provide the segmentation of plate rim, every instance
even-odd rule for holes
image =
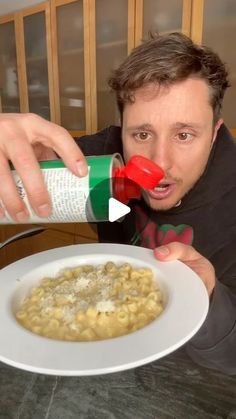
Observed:
[[[78,368],[73,369],[65,368],[54,368],[29,365],[25,362],[21,363],[13,359],[9,359],[2,354],[2,346],[1,341],[3,336],[2,329],[2,323],[0,320],[0,361],[12,366],[25,370],[42,374],[68,376],[82,376],[112,373],[137,367],[159,359],[167,355],[185,344],[199,329],[203,323],[207,315],[209,307],[209,300],[206,288],[199,276],[183,263],[179,261],[165,262],[157,261],[154,256],[153,250],[141,247],[122,244],[108,243],[88,243],[60,247],[33,254],[4,267],[0,272],[0,317],[4,312],[8,312],[8,316],[18,329],[23,340],[23,344],[28,342],[35,343],[36,347],[36,355],[39,356],[38,351],[38,343],[44,345],[47,339],[47,345],[52,351],[56,348],[61,349],[67,346],[67,353],[70,346],[70,353],[74,354],[71,348],[76,346],[82,352],[82,347],[90,346],[92,352],[92,345],[101,357],[105,345],[107,348],[105,352],[109,353],[108,349],[114,352],[114,348],[119,339],[118,346],[122,347],[136,341],[143,347],[141,340],[142,334],[146,339],[155,329],[157,323],[163,316],[169,314],[165,310],[159,318],[136,332],[115,338],[93,342],[68,342],[58,341],[38,336],[20,326],[15,319],[13,313],[10,314],[9,299],[4,303],[4,296],[1,292],[1,287],[2,275],[11,275],[15,269],[19,269],[21,277],[38,268],[43,257],[45,261],[53,256],[53,263],[58,260],[66,260],[80,256],[88,255],[88,251],[94,255],[104,254],[105,250],[110,255],[126,257],[128,250],[132,254],[131,259],[135,259],[139,256],[143,258],[141,262],[144,265],[151,261],[157,265],[156,271],[167,272],[169,267],[177,267],[186,272],[196,286],[203,299],[201,311],[198,314],[198,320],[191,331],[187,336],[183,336],[176,344],[157,353],[148,353],[141,359],[127,360],[126,364],[123,363],[93,368]],[[16,278],[12,279],[8,286],[8,291],[11,292],[11,287],[15,284]],[[79,255],[75,256],[78,249]],[[64,258],[60,258],[64,253]],[[47,265],[50,261],[43,264]]]

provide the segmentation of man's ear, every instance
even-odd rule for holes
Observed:
[[[223,123],[223,121],[224,123],[223,118],[220,118],[217,122],[214,127],[212,142],[212,146],[213,145],[217,136],[218,131],[220,127]]]

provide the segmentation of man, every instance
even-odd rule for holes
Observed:
[[[236,257],[235,253],[236,239],[236,146],[221,118],[221,110],[224,93],[229,84],[225,67],[216,54],[206,48],[194,45],[190,39],[177,32],[150,40],[135,49],[110,79],[110,85],[115,92],[121,116],[121,127],[110,127],[95,135],[76,139],[84,154],[108,154],[121,151],[126,161],[134,154],[143,155],[154,161],[164,170],[165,176],[156,189],[144,191],[142,202],[132,202],[133,209],[120,226],[98,224],[100,240],[105,241],[114,240],[153,248],[157,258],[161,260],[180,259],[198,273],[207,288],[210,300],[210,309],[205,323],[187,345],[187,351],[194,360],[202,365],[220,370],[229,374],[236,374]],[[4,205],[16,220],[24,222],[27,214],[17,194],[9,171],[7,159],[12,161],[24,182],[34,210],[45,217],[50,210],[49,203],[37,165],[36,158],[53,158],[56,152],[75,174],[84,175],[86,171],[82,154],[65,134],[64,130],[34,116],[16,116],[3,120],[0,160],[0,175],[3,180],[0,186],[0,196]]]

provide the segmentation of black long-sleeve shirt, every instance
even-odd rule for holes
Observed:
[[[182,200],[180,205],[165,212],[152,211],[143,201],[132,201],[132,212],[127,215],[122,223],[98,223],[99,241],[107,242],[130,243],[152,248],[173,241],[180,241],[191,245],[214,265],[216,276],[216,285],[211,298],[209,311],[206,320],[200,329],[186,345],[187,353],[200,365],[219,370],[231,375],[236,374],[236,142],[231,136],[224,124],[220,129],[213,147],[210,156],[205,172],[193,188]],[[112,126],[94,135],[82,137],[75,140],[81,148],[85,155],[103,155],[118,152],[122,154],[121,128]]]

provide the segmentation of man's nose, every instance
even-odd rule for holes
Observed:
[[[173,160],[172,151],[170,145],[166,144],[157,144],[155,148],[152,153],[152,160],[165,171],[171,168]]]

